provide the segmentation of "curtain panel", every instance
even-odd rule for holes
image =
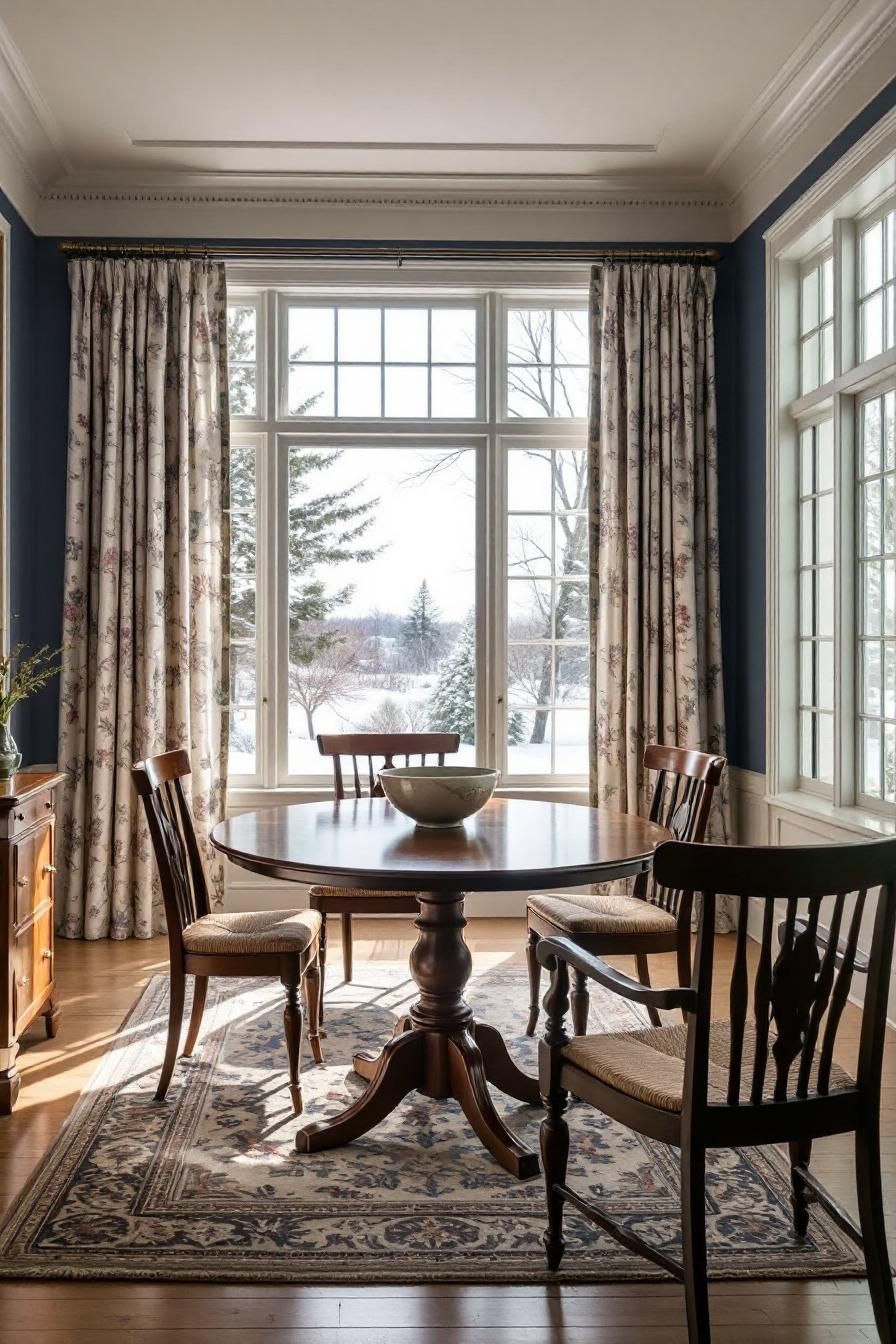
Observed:
[[[593,271],[591,289],[592,361],[589,480],[592,676],[591,796],[593,804],[646,814],[652,785],[643,767],[644,748],[651,740],[722,753],[725,745],[721,658],[713,303],[716,273],[709,267],[628,263],[604,265]],[[727,839],[725,780],[710,822],[710,839]]]
[[[179,747],[189,750],[191,803],[216,905],[222,901],[223,865],[208,843],[208,830],[225,812],[229,679],[228,502],[228,418],[225,274],[220,262],[157,259],[78,260],[68,266],[72,306],[64,618],[58,760],[68,777],[60,817],[59,933],[68,937],[147,937],[164,931],[165,923],[149,837],[128,770],[144,756]]]

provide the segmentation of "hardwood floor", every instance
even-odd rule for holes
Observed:
[[[489,1344],[678,1344],[686,1340],[682,1292],[676,1284],[621,1284],[554,1288],[542,1286],[302,1287],[283,1285],[178,1285],[151,1283],[71,1283],[30,1281],[0,1284],[0,1344],[95,1344],[161,1344],[166,1341],[200,1344],[258,1341],[262,1344]],[[14,1116],[0,1119],[0,1206],[6,1208],[52,1140],[139,991],[153,974],[167,970],[167,940],[57,944],[57,970],[63,1014],[60,1032],[54,1042],[42,1039],[42,1026],[26,1038],[20,1060],[23,1086]],[[858,1344],[878,1339],[864,1280],[711,1284],[714,1344],[814,1344],[818,1341]],[[414,932],[405,921],[355,921],[355,961],[398,958],[408,953]],[[896,1034],[887,1044],[882,1116],[886,1203],[896,1210]],[[848,1139],[819,1143],[812,1165],[838,1199],[855,1211],[851,1151]],[[467,930],[471,948],[523,957],[524,921],[475,920]],[[652,958],[655,983],[674,983],[672,958]],[[719,958],[729,955],[729,940],[721,939]],[[859,1014],[850,1008],[853,1036]]]

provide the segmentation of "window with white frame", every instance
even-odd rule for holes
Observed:
[[[587,773],[588,698],[586,426],[588,387],[587,311],[583,295],[553,293],[520,299],[496,292],[329,295],[275,289],[249,294],[232,285],[228,304],[231,393],[231,781],[269,787],[324,783],[331,770],[314,743],[318,732],[450,730],[461,734],[460,760],[496,765],[510,784],[581,784]]]
[[[774,490],[771,596],[774,630],[769,669],[771,713],[769,742],[772,793],[795,790],[824,795],[835,804],[893,815],[896,802],[896,297],[896,200],[860,182],[822,217],[807,221],[771,252],[770,283],[774,288],[776,339],[770,428]]]

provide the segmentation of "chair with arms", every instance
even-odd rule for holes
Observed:
[[[536,952],[541,937],[568,936],[587,951],[602,957],[634,953],[639,979],[649,987],[648,954],[675,951],[679,954],[679,976],[684,984],[689,975],[691,900],[679,892],[660,891],[651,873],[643,873],[637,878],[631,895],[613,892],[599,895],[539,894],[530,896],[527,902],[528,942],[527,951],[530,991],[530,1013],[526,1033],[533,1036],[539,1015],[541,968]],[[645,748],[644,768],[658,772],[648,818],[668,828],[677,840],[698,841],[704,840],[712,799],[727,762],[723,756],[654,743]],[[575,1034],[582,1035],[587,1029],[588,1001],[586,978],[578,973],[571,1006]],[[654,1025],[660,1025],[659,1015],[652,1007],[649,1014]]]
[[[666,843],[656,851],[654,872],[660,886],[699,893],[700,907],[694,967],[688,985],[652,990],[563,938],[542,940],[537,954],[552,976],[545,1004],[548,1021],[539,1059],[540,1087],[547,1111],[541,1135],[549,1218],[545,1241],[549,1267],[557,1269],[563,1254],[563,1211],[566,1201],[622,1243],[663,1267],[684,1285],[690,1344],[707,1344],[710,1339],[705,1220],[705,1161],[707,1149],[775,1143],[789,1145],[794,1230],[806,1236],[811,1203],[821,1204],[847,1234],[863,1246],[876,1325],[882,1341],[896,1342],[896,1314],[881,1195],[879,1122],[883,1052],[896,920],[896,839],[844,845],[788,848]],[[682,1234],[680,1263],[571,1190],[565,1183],[570,1134],[564,1117],[570,1093],[639,1133],[680,1149]],[[570,968],[637,1004],[686,1011],[686,1024],[570,1038],[565,1031]],[[836,1204],[809,1168],[815,1139],[853,1132],[860,1226]],[[855,974],[866,981],[854,1078],[836,1059],[848,1045],[839,1029]],[[715,968],[714,915],[718,894],[736,898],[736,927],[730,973]],[[863,915],[876,904],[867,958],[857,948]],[[751,910],[762,933],[755,957],[747,940]],[[712,1020],[714,978],[719,981],[716,997],[727,1017]],[[820,923],[823,902],[828,928]]]
[[[383,797],[374,760],[381,761],[385,768],[397,763],[412,764],[411,758],[419,756],[419,764],[426,765],[430,756],[436,759],[430,763],[444,764],[446,754],[458,752],[460,744],[459,734],[438,732],[396,733],[318,734],[317,741],[320,754],[332,759],[335,797],[340,801],[350,797]],[[323,1014],[323,984],[325,975],[327,948],[327,915],[341,914],[344,980],[351,982],[353,972],[352,914],[418,914],[418,904],[414,893],[377,890],[348,890],[316,884],[310,888],[309,902],[312,909],[320,913],[321,1021]],[[351,759],[351,775],[348,793],[342,763],[344,757]]]
[[[211,913],[202,860],[182,781],[190,772],[189,756],[185,750],[174,750],[146,759],[130,769],[136,791],[143,800],[164,898],[170,953],[170,1003],[166,1053],[155,1097],[164,1100],[174,1069],[182,1026],[187,975],[195,976],[192,1009],[183,1055],[192,1055],[201,1025],[209,976],[278,977],[285,988],[284,1028],[289,1070],[289,1087],[295,1114],[303,1112],[299,1074],[302,1034],[302,1015],[299,1000],[300,987],[304,984],[309,1020],[309,1039],[316,1059],[320,1062],[319,1031],[320,976],[318,962],[319,915],[311,910]]]

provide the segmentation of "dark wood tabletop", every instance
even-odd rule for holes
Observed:
[[[655,847],[670,836],[664,828],[635,816],[569,803],[494,798],[484,809],[457,829],[429,830],[418,826],[381,798],[278,806],[241,814],[215,826],[211,842],[237,865],[268,876],[352,888],[383,887],[406,891],[462,889],[466,891],[522,890],[545,885],[568,886],[629,876],[650,866]]]

